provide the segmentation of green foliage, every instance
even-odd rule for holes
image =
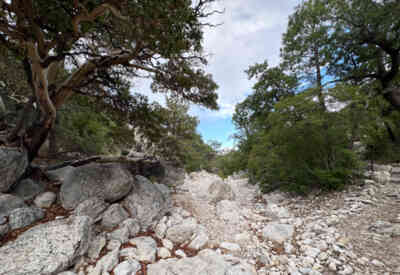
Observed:
[[[59,111],[59,119],[54,130],[56,135],[57,151],[75,151],[90,155],[93,154],[103,154],[112,152],[114,143],[113,132],[116,128],[116,123],[112,121],[106,112],[97,112],[93,110],[93,104],[87,98],[78,96]]]
[[[104,110],[97,114],[90,112],[84,108],[75,113],[66,114],[58,123],[70,123],[62,127],[71,138],[90,152],[104,151],[115,131],[114,126],[107,125],[109,120],[122,127],[128,123],[136,128],[140,127],[151,140],[160,139],[160,107],[149,103],[146,96],[137,94],[129,95],[135,79],[144,77],[152,80],[152,91],[176,96],[190,102],[212,109],[218,109],[216,90],[218,86],[204,69],[207,62],[203,49],[203,27],[208,24],[205,19],[215,12],[209,9],[214,0],[191,1],[183,0],[166,1],[152,0],[135,1],[131,0],[111,1],[90,0],[86,1],[65,0],[61,1],[4,1],[0,2],[0,29],[7,31],[0,32],[0,54],[8,58],[12,55],[19,63],[23,63],[29,90],[21,91],[26,95],[32,95],[29,105],[36,104],[39,112],[26,131],[17,125],[7,138],[11,143],[21,139],[28,152],[29,160],[33,160],[54,126],[56,122],[57,113],[67,101],[77,95],[88,97],[89,107],[103,106]],[[58,76],[59,71],[63,72],[63,76]]]
[[[276,105],[276,110],[270,117],[272,128],[268,131],[261,133],[250,155],[248,166],[253,181],[257,181],[266,192],[277,187],[286,190],[304,194],[315,188],[320,188],[326,190],[332,190],[339,189],[350,183],[353,175],[360,166],[356,155],[351,149],[351,141],[346,124],[346,119],[341,113],[333,112],[325,112],[318,103],[313,100],[316,92],[310,91],[282,101]]]
[[[332,25],[329,42],[326,46],[336,55],[329,62],[329,71],[339,79],[357,81],[366,81],[370,82],[375,80],[379,83],[380,93],[385,89],[395,83],[392,82],[399,76],[400,31],[400,21],[398,14],[400,11],[400,1],[349,0],[326,0],[325,3],[329,12],[326,21]]]
[[[322,71],[332,58],[333,52],[328,48],[329,38],[329,34],[331,31],[331,25],[327,20],[329,14],[324,0],[313,0],[311,1],[306,1],[299,5],[289,19],[287,31],[283,34],[283,47],[281,50],[281,56],[283,61],[284,67],[296,73],[298,77],[303,79],[321,89],[322,87]]]
[[[208,144],[203,141],[200,135],[196,134],[192,139],[187,141],[184,147],[184,157],[183,161],[184,167],[187,172],[193,172],[197,171],[204,170],[211,172],[215,172],[214,159],[216,155],[216,151]]]
[[[383,117],[378,117],[378,119],[372,120],[366,125],[365,130],[366,134],[362,136],[361,140],[363,145],[365,148],[363,154],[364,158],[369,160],[373,160],[378,162],[387,163],[400,162],[400,122],[399,124],[400,117],[400,113],[397,111],[393,111],[390,115]],[[387,102],[383,102],[387,104]]]
[[[215,167],[216,167],[218,175],[223,178],[225,178],[230,175],[240,172],[246,169],[247,165],[247,155],[243,153],[239,150],[233,150],[225,154],[216,156],[214,163]]]
[[[200,135],[195,131],[198,124],[197,118],[188,114],[189,108],[188,103],[175,97],[169,97],[166,101],[166,108],[160,109],[160,128],[163,132],[163,134],[157,142],[156,140],[157,153],[165,159],[173,163],[178,166],[184,167],[187,172],[197,171],[203,169],[210,171],[212,170],[211,162],[219,145],[215,142],[211,142],[211,145],[205,143]]]
[[[252,182],[260,184],[265,192],[278,188],[304,194],[315,188],[328,190],[339,189],[352,182],[353,177],[362,165],[359,158],[387,161],[397,161],[400,150],[400,115],[399,84],[400,75],[399,18],[397,14],[400,9],[400,1],[348,0],[308,0],[301,3],[289,18],[288,27],[283,36],[283,46],[281,50],[282,63],[278,67],[269,68],[267,62],[251,66],[247,73],[249,77],[257,79],[252,94],[236,106],[233,121],[238,131],[235,136],[238,143],[238,150],[222,159],[228,163],[227,172],[247,170]],[[361,149],[353,148],[356,143],[361,144]],[[235,161],[234,156],[240,156],[240,162]]]

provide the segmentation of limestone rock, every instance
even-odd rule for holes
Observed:
[[[113,240],[117,240],[123,243],[127,242],[130,236],[130,232],[128,226],[125,225],[118,228],[112,232],[108,234],[108,239]]]
[[[48,208],[53,204],[56,199],[56,194],[52,192],[46,192],[39,195],[35,198],[34,203],[37,207],[42,208]]]
[[[14,209],[14,210],[10,212],[9,219],[9,223],[11,231],[12,230],[22,228],[31,224],[43,218],[45,214],[43,210],[39,208],[35,207],[24,207],[22,208]]]
[[[262,232],[263,237],[267,239],[281,243],[282,243],[288,239],[292,238],[292,237],[294,233],[294,227],[293,225],[285,224],[281,224],[276,222],[272,222],[272,223],[267,224],[264,228]]]
[[[281,206],[279,206],[273,203],[269,203],[267,206],[266,211],[267,214],[275,216],[278,218],[290,218],[291,216],[291,215],[287,209]]]
[[[99,164],[93,163],[87,165],[81,166],[74,169],[65,176],[60,192],[60,198],[62,205],[65,209],[73,209],[85,200],[91,197],[98,197],[103,199],[108,202],[114,202],[125,197],[129,193],[132,188],[133,182],[133,178],[129,171],[120,164]]]
[[[165,173],[160,183],[164,185],[169,187],[172,186],[179,186],[183,184],[184,184],[185,174],[185,173],[184,169],[174,167],[174,166],[163,163],[164,169],[165,169]]]
[[[183,258],[187,257],[186,253],[182,250],[180,249],[178,250],[176,250],[175,253],[176,256]]]
[[[171,257],[171,253],[170,252],[167,248],[163,247],[159,248],[157,250],[157,256],[162,259],[168,258]]]
[[[0,147],[0,173],[1,177],[0,186],[0,192],[7,192],[14,183],[16,183],[25,171],[28,166],[28,160],[27,153],[24,151],[21,152],[18,148]]]
[[[111,239],[108,243],[106,247],[108,251],[109,250],[116,250],[120,249],[120,248],[122,244],[119,240]]]
[[[171,191],[169,187],[165,185],[161,184],[154,183],[154,184],[161,192],[164,196],[165,197],[169,197],[171,193]]]
[[[274,193],[265,194],[261,197],[266,201],[267,204],[274,203],[272,204],[277,204],[282,202],[287,199],[286,198],[282,193],[278,192],[272,192]]]
[[[393,224],[389,222],[381,221],[376,221],[376,222],[372,224],[369,228],[369,230],[383,235],[388,235],[392,237],[399,237],[400,235],[400,224]]]
[[[167,239],[163,239],[162,242],[163,246],[169,250],[172,250],[174,246],[172,242],[171,241]]]
[[[241,250],[241,249],[240,245],[234,243],[224,242],[220,244],[220,248],[224,249],[231,252],[237,252]]]
[[[127,228],[129,231],[129,237],[135,237],[140,231],[140,227],[139,223],[136,220],[129,218],[125,220],[122,223],[121,227],[127,227]]]
[[[10,230],[11,229],[9,224],[7,223],[3,224],[1,224],[0,227],[0,238],[9,232]]]
[[[157,244],[154,239],[153,239],[149,237],[140,237],[129,240],[130,244],[134,245],[136,247],[129,247],[121,250],[121,255],[122,257],[126,257],[140,261],[142,261],[154,263],[156,259],[157,248]]]
[[[50,275],[57,274],[65,270],[73,264],[77,257],[85,254],[88,248],[90,237],[90,218],[84,217],[72,217],[68,219],[57,220],[36,226],[20,235],[18,239],[0,248],[0,274],[27,275]]]
[[[8,216],[11,211],[15,209],[25,207],[27,206],[24,201],[20,198],[13,195],[7,194],[0,194],[0,217]]]
[[[235,198],[235,194],[230,186],[222,181],[223,180],[216,180],[209,186],[208,191],[210,198],[212,202],[216,203],[223,200],[234,200]]]
[[[217,204],[216,211],[218,216],[227,223],[232,224],[236,224],[240,223],[241,214],[241,210],[237,202],[236,201],[222,200]]]
[[[390,182],[391,176],[390,172],[386,171],[374,171],[371,176],[373,180],[380,184],[386,184]]]
[[[161,239],[164,238],[167,228],[168,230],[167,222],[168,218],[164,216],[158,223],[155,228],[154,230],[157,237]]]
[[[183,222],[174,226],[170,227],[166,232],[166,238],[176,244],[181,244],[190,241],[198,226],[197,222],[193,218],[189,218],[184,220],[183,221]]]
[[[91,242],[87,253],[88,257],[92,260],[96,260],[99,256],[102,250],[106,244],[106,239],[104,235],[102,234],[100,235],[99,235]]]
[[[10,191],[10,193],[19,197],[26,201],[32,199],[36,196],[41,193],[45,190],[45,184],[41,182],[37,182],[32,180],[33,179],[24,179],[16,184]]]
[[[229,268],[225,274],[226,275],[247,275],[256,274],[255,268],[247,264],[238,264],[240,265],[235,265]]]
[[[115,275],[135,275],[141,268],[141,267],[140,263],[134,260],[130,259],[122,262],[115,267],[114,272]]]
[[[154,239],[153,239],[149,237],[139,237],[137,238],[131,239],[130,242],[131,244],[136,246],[137,250],[136,251],[136,256],[138,261],[154,262],[156,258],[157,244]]]
[[[199,250],[205,247],[207,244],[209,240],[209,238],[207,230],[205,227],[200,225],[200,226],[197,227],[193,237],[192,238],[191,242],[189,243],[188,248],[196,250]]]
[[[128,210],[130,215],[138,221],[141,227],[141,230],[146,231],[150,226],[154,226],[169,210],[171,208],[171,204],[170,197],[165,196],[158,188],[147,179],[141,176],[136,176],[136,180],[132,189],[132,192],[124,199],[122,203],[127,210]]]
[[[129,215],[125,209],[119,204],[113,204],[104,212],[103,217],[101,223],[102,226],[108,229],[111,229],[119,225],[125,220],[129,218]]]
[[[248,265],[237,262],[234,265],[232,262],[225,260],[224,256],[221,255],[210,249],[200,251],[197,256],[191,257],[185,257],[179,260],[175,259],[160,260],[157,263],[148,265],[148,275],[171,275],[175,274],[184,275],[202,275],[206,274],[223,275],[229,274],[230,275],[257,275],[256,271]]]
[[[88,216],[92,218],[94,223],[98,221],[102,218],[102,215],[109,205],[109,204],[104,201],[103,199],[96,197],[92,197],[80,203],[73,211],[74,215],[81,216]]]
[[[112,271],[114,267],[118,264],[119,258],[119,251],[120,250],[116,249],[110,252],[101,258],[96,264],[95,268],[90,272],[89,271],[89,275],[99,275],[108,274],[105,272],[109,272]]]
[[[397,167],[393,167],[390,165],[381,165],[375,164],[373,166],[373,170],[375,171],[379,171],[390,172],[397,173],[395,172],[399,170],[398,169]]]
[[[60,185],[64,183],[70,176],[76,168],[71,166],[67,166],[59,169],[48,171],[46,173],[49,179],[53,181],[56,185]]]

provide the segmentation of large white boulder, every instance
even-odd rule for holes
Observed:
[[[257,273],[253,267],[245,263],[241,263],[239,259],[233,262],[227,259],[223,256],[210,249],[199,251],[199,254],[194,257],[188,257],[177,260],[178,259],[173,259],[161,260],[154,264],[148,265],[147,275],[172,275],[176,274],[183,275],[202,275],[206,274],[221,275],[256,275]]]
[[[78,257],[86,253],[90,240],[90,229],[91,219],[85,216],[77,217],[74,216],[67,219],[57,220],[36,226],[20,235],[16,240],[0,248],[0,274],[27,275],[50,275],[57,274],[72,266]]]

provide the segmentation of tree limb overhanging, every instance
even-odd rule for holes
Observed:
[[[27,60],[28,70],[32,88],[33,102],[37,104],[40,114],[40,119],[22,135],[23,142],[29,153],[29,159],[33,160],[55,122],[57,111],[70,97],[77,93],[99,99],[97,90],[114,96],[122,85],[128,85],[130,79],[144,75],[154,79],[153,88],[155,92],[167,92],[174,93],[193,102],[213,109],[217,108],[215,91],[217,87],[212,78],[201,69],[206,63],[201,45],[203,32],[204,19],[218,11],[210,10],[210,5],[216,0],[201,0],[194,3],[185,0],[171,1],[158,1],[154,0],[144,1],[122,0],[85,1],[73,0],[64,1],[28,0],[0,1],[0,40],[3,46],[21,58]],[[68,75],[61,77],[57,73],[61,67],[68,71]],[[20,129],[8,137],[10,141],[16,140]]]

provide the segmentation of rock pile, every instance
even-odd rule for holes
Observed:
[[[246,178],[237,176],[222,180],[217,176],[203,171],[189,175],[172,191],[164,185],[150,182],[146,177],[132,175],[122,164],[91,164],[77,168],[67,167],[48,173],[53,182],[52,189],[35,182],[26,182],[26,190],[19,184],[7,190],[8,194],[0,194],[0,235],[5,243],[0,249],[0,274],[48,275],[52,274],[73,275],[130,275],[134,274],[163,275],[187,275],[219,274],[223,275],[312,274],[400,274],[400,179],[400,166],[376,166],[366,175],[370,178],[344,191],[327,195],[315,194],[307,198],[300,198],[277,192],[263,196],[256,186],[249,185]],[[164,182],[172,182],[175,176]]]

